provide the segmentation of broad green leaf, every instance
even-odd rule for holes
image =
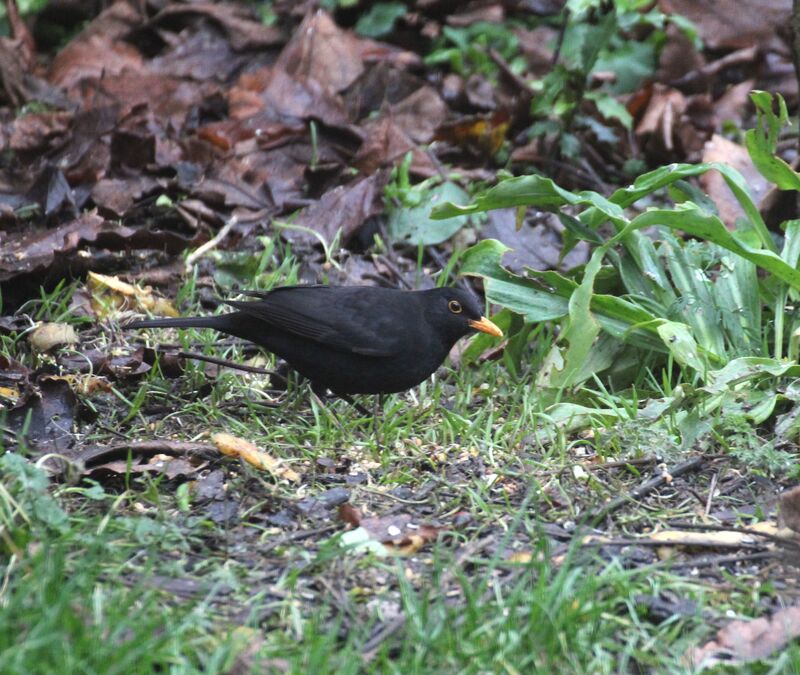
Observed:
[[[763,391],[754,389],[747,392],[747,398],[745,406],[745,412],[747,416],[754,424],[762,424],[772,417],[775,411],[775,408],[781,397],[774,391]]]
[[[530,282],[521,278],[516,278],[512,281],[507,281],[491,278],[487,278],[484,283],[485,290],[487,297],[491,302],[507,308],[523,316],[526,321],[533,322],[552,320],[560,318],[568,313],[569,304],[567,299],[537,287]]]
[[[662,167],[638,177],[630,187],[618,189],[608,199],[626,209],[643,197],[652,193],[677,181],[703,174],[710,170],[718,170],[742,207],[756,232],[763,247],[775,251],[774,243],[756,205],[750,196],[745,180],[737,170],[727,165],[717,163],[675,164]]]
[[[678,363],[691,368],[703,376],[708,370],[708,363],[701,353],[700,349],[691,332],[685,324],[671,321],[664,321],[658,328],[658,332]]]
[[[708,383],[702,390],[713,394],[722,392],[745,381],[751,381],[767,377],[800,377],[800,364],[764,357],[743,357],[730,362],[720,369],[709,373],[707,379]]]
[[[456,214],[452,217],[447,219],[431,219],[428,214],[429,205],[444,202],[465,203],[468,199],[468,194],[452,182],[445,182],[427,191],[427,202],[419,206],[395,208],[389,212],[387,224],[388,233],[393,240],[407,242],[412,244],[425,246],[438,244],[447,240],[460,229],[467,224],[468,220],[465,216]]]
[[[773,110],[773,98],[770,93],[763,91],[756,91],[751,94],[751,98],[756,108],[757,118],[757,127],[749,130],[745,133],[745,145],[755,166],[765,178],[783,190],[800,190],[800,175],[787,163],[776,154],[779,134],[782,127],[790,124],[788,113],[785,102],[782,96],[778,95],[778,115]]]
[[[718,217],[705,214],[688,202],[672,210],[666,209],[651,209],[633,219],[626,229],[633,230],[656,226],[663,226],[684,231],[693,236],[710,241],[756,264],[795,288],[800,288],[800,271],[786,264],[779,255],[771,250],[757,249],[743,242],[735,233],[728,231],[724,224]]]
[[[557,403],[547,408],[545,418],[547,424],[556,426],[565,431],[576,431],[594,425],[607,427],[613,425],[621,419],[621,409],[595,408],[572,403]]]
[[[774,356],[780,359],[783,355],[783,347],[787,336],[786,319],[786,307],[791,295],[797,302],[798,292],[783,286],[778,289],[774,302],[774,314],[773,318],[775,335],[774,344]],[[780,257],[791,267],[797,268],[800,257],[800,220],[791,220],[786,222],[784,244]],[[796,326],[789,326],[787,335],[793,335]],[[794,357],[791,352],[789,357]]]
[[[577,286],[573,281],[568,291],[561,295],[546,288],[539,282],[514,275],[503,268],[501,264],[502,256],[510,249],[497,240],[488,239],[480,242],[466,251],[462,256],[460,273],[464,275],[480,276],[484,278],[484,288],[489,301],[507,308],[522,315],[528,323],[556,319],[565,316],[568,311],[568,297]]]
[[[558,186],[551,179],[537,175],[528,175],[508,179],[501,182],[476,196],[472,204],[464,206],[450,203],[436,206],[431,212],[431,218],[436,219],[448,218],[500,208],[509,208],[521,206],[536,206],[546,209],[554,209],[563,205],[592,206],[612,220],[620,221],[624,219],[623,211],[620,207],[593,191],[584,191],[573,193]]]
[[[702,263],[689,247],[684,246],[668,233],[661,245],[668,268],[680,301],[673,308],[674,318],[679,318],[691,327],[693,336],[702,348],[716,357],[717,362],[723,362],[727,355],[720,323],[719,309],[714,299],[714,286],[702,268]]]
[[[513,275],[502,267],[502,259],[505,253],[512,249],[496,239],[485,239],[472,246],[463,253],[460,260],[460,274],[464,275],[506,279]]]
[[[606,373],[611,368],[622,361],[624,355],[633,352],[630,346],[609,333],[600,333],[594,343],[585,360],[579,363],[578,369],[573,376],[573,383],[581,383],[600,373]],[[636,362],[637,367],[641,367],[641,362],[637,357]]]
[[[594,280],[601,266],[605,250],[602,246],[596,249],[585,269],[584,278],[579,287],[574,291],[569,300],[569,319],[561,339],[553,345],[552,350],[562,350],[561,343],[566,343],[566,348],[561,352],[559,361],[554,353],[549,362],[549,368],[541,370],[539,381],[540,385],[560,388],[572,386],[578,382],[577,377],[581,372],[583,365],[589,358],[592,346],[600,331],[600,326],[590,310]]]
[[[790,220],[785,223],[785,230],[784,245],[781,253],[781,257],[786,263],[792,267],[797,267],[800,257],[800,220]]]
[[[630,115],[625,107],[614,99],[613,95],[629,93],[638,90],[647,79],[652,77],[656,63],[656,50],[654,45],[650,43],[630,40],[626,40],[623,44],[601,55],[595,66],[595,71],[613,72],[615,76],[614,81],[609,83],[600,90],[593,90],[587,93],[587,98],[598,92],[610,101],[614,101],[630,119]],[[604,110],[602,106],[598,104],[598,108],[605,117],[617,117],[614,113]],[[619,117],[620,121],[628,128],[632,127],[623,117]]]
[[[391,32],[396,21],[407,13],[408,9],[404,3],[395,0],[388,2],[377,2],[367,11],[362,14],[356,23],[355,30],[358,34],[368,37],[374,38],[378,38]]]
[[[555,271],[528,271],[530,278],[524,278],[512,274],[501,266],[502,257],[509,249],[499,241],[490,239],[478,243],[466,251],[461,258],[460,274],[480,276],[484,279],[484,287],[489,300],[522,315],[528,323],[565,317],[569,310],[569,300],[579,285]],[[656,333],[657,315],[650,313],[638,304],[622,298],[610,295],[596,294],[591,298],[591,307],[603,329],[620,338],[647,349],[659,351],[667,351]]]
[[[759,296],[759,283],[756,265],[739,256],[723,255],[720,261],[719,270],[714,285],[713,295],[719,309],[724,335],[732,347],[734,356],[747,356],[761,351],[762,327],[761,321],[762,309],[762,302]]]

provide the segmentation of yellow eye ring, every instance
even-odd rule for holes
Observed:
[[[462,307],[459,302],[455,300],[448,301],[448,308],[453,314],[458,314],[462,312]]]

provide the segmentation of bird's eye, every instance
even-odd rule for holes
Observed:
[[[452,300],[448,302],[448,307],[451,312],[455,314],[458,314],[462,312],[462,306],[457,300]]]

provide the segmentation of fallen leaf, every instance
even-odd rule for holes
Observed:
[[[319,240],[313,233],[315,232],[329,245],[340,231],[340,244],[345,247],[366,220],[383,212],[383,189],[388,177],[385,173],[380,172],[346,185],[341,185],[326,193],[318,200],[298,214],[289,227],[282,229],[282,236],[289,241],[294,242],[302,241],[308,244],[318,244]],[[307,228],[302,230],[297,227]]]
[[[733,167],[740,172],[756,205],[761,206],[769,190],[771,185],[754,166],[746,149],[742,146],[715,133],[704,146],[702,161],[710,163],[717,162]],[[746,217],[742,207],[719,172],[710,170],[702,175],[699,180],[703,188],[716,204],[720,217],[729,229],[735,228],[738,220]]]
[[[148,286],[143,288],[125,282],[115,277],[89,272],[87,282],[92,298],[92,306],[99,318],[121,311],[137,310],[141,312],[150,312],[161,316],[178,317],[179,313],[170,302],[162,298],[153,297],[152,288]]]
[[[442,125],[436,132],[436,140],[445,141],[471,150],[480,156],[491,157],[500,149],[505,139],[511,120],[508,111],[500,110],[489,115],[466,117],[453,122]]]
[[[267,471],[280,479],[285,479],[294,482],[300,482],[300,475],[290,468],[282,466],[282,461],[273,457],[261,450],[253,443],[226,433],[221,432],[213,435],[212,440],[222,454],[227,456],[239,458],[257,469]]]
[[[339,514],[340,518],[351,525],[357,527],[342,540],[349,545],[369,543],[368,548],[375,550],[374,543],[379,542],[387,552],[393,552],[405,556],[412,555],[419,551],[424,545],[436,540],[440,532],[444,531],[446,528],[425,524],[418,525],[413,522],[414,518],[408,514],[394,514],[385,516],[371,517],[364,518],[359,510],[350,504],[340,505]]]
[[[688,19],[698,28],[700,36],[707,47],[711,49],[733,48],[765,43],[776,36],[776,27],[789,25],[792,6],[791,0],[708,0],[701,2],[694,0],[660,0],[659,5],[663,12],[679,15]]]
[[[8,426],[16,433],[20,434],[25,430],[24,440],[37,454],[52,453],[68,455],[75,440],[73,433],[73,424],[77,406],[77,400],[68,382],[63,378],[40,376],[32,389],[16,407],[8,411],[7,420]]]
[[[702,647],[689,650],[687,659],[693,667],[701,670],[718,665],[732,666],[765,658],[784,647],[788,642],[800,636],[800,607],[792,606],[777,610],[770,618],[734,621],[718,631],[716,638]]]
[[[779,501],[780,517],[785,526],[795,532],[800,533],[800,486],[796,486],[780,494]]]
[[[33,349],[41,353],[46,352],[56,347],[78,343],[78,337],[72,325],[63,323],[41,323],[28,335],[28,339]]]

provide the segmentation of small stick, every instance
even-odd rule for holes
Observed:
[[[755,552],[743,554],[728,554],[703,557],[693,560],[674,562],[667,560],[653,563],[653,567],[665,567],[671,570],[684,568],[705,567],[714,567],[729,563],[747,562],[776,557],[776,551],[755,551]]]
[[[258,367],[240,364],[227,360],[209,356],[200,353],[180,351],[176,353],[178,357],[203,361],[229,368],[251,373],[268,375],[280,379],[283,383],[287,382],[286,378],[278,372]]]
[[[698,469],[707,458],[703,456],[698,456],[679,464],[670,470],[663,470],[660,475],[645,482],[632,490],[629,495],[623,495],[612,500],[603,506],[588,514],[586,520],[591,523],[597,523],[618,510],[633,500],[639,500],[657,488],[668,483],[673,478]]]
[[[719,474],[717,471],[712,477],[709,489],[708,497],[705,505],[704,516],[708,517],[710,512],[718,479]]]
[[[186,271],[190,272],[196,261],[209,251],[216,247],[226,238],[233,226],[237,224],[238,220],[237,216],[233,215],[218,232],[214,237],[199,247],[187,257],[185,265]]]
[[[655,457],[646,457],[637,459],[606,462],[598,464],[582,465],[584,469],[587,469],[591,471],[599,471],[608,470],[616,468],[624,468],[630,466],[646,466],[646,465],[658,463],[659,459]]]
[[[782,544],[792,548],[799,548],[800,544],[796,539],[777,535],[767,532],[756,530],[746,527],[703,524],[679,523],[670,523],[669,527],[673,529],[694,531],[725,532],[732,532],[746,534],[763,538],[778,544]]]
[[[707,543],[695,541],[673,541],[649,538],[627,538],[622,537],[615,538],[591,540],[581,544],[584,547],[600,547],[604,546],[615,547],[637,546],[648,547],[693,547],[697,548],[702,547],[726,548],[745,549],[760,549],[765,547],[766,543],[740,541],[736,542],[730,542],[710,541]]]

